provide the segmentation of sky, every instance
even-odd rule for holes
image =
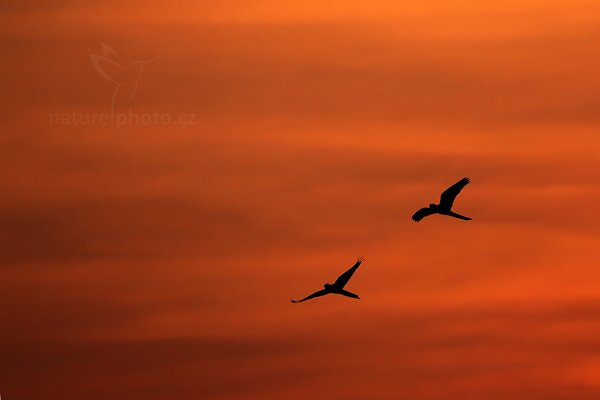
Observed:
[[[1,62],[0,165],[0,392],[3,399],[242,400],[358,399],[455,400],[586,400],[600,397],[600,277],[599,260],[600,146],[600,3],[591,0],[471,1],[311,0],[138,1],[7,0],[0,6]],[[436,215],[414,224],[410,217],[418,208],[437,201],[442,190],[467,175],[472,180],[455,201],[455,210],[474,219],[466,222]],[[365,260],[346,288],[361,295],[361,301],[332,295],[299,304],[289,303],[333,281],[362,255]]]

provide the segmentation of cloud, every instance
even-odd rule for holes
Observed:
[[[556,377],[578,365],[579,356],[599,347],[596,340],[582,342],[574,339],[570,327],[582,322],[596,324],[598,310],[590,300],[563,305],[549,304],[536,309],[525,307],[518,311],[512,306],[494,305],[441,310],[423,313],[397,313],[391,309],[378,316],[372,314],[365,320],[356,320],[351,313],[334,314],[318,326],[307,326],[285,337],[270,335],[246,338],[241,332],[225,337],[178,338],[140,341],[92,340],[24,342],[6,353],[2,367],[4,376],[8,377],[7,391],[15,390],[24,376],[37,377],[37,384],[19,392],[30,395],[44,394],[51,399],[67,394],[94,399],[124,393],[133,400],[144,397],[157,398],[173,391],[185,396],[216,396],[226,398],[276,398],[289,391],[290,396],[339,395],[358,398],[369,386],[386,398],[401,394],[426,399],[450,399],[470,393],[489,394],[490,398],[499,399],[511,392],[516,399],[551,398],[569,390],[584,397],[597,390],[559,378],[549,385],[545,377]],[[64,382],[67,376],[74,380],[72,385],[55,385],[56,381]],[[341,322],[351,329],[340,332],[337,328]],[[300,328],[296,322],[288,330]]]
[[[0,141],[3,194],[0,203],[0,258],[2,393],[6,398],[240,399],[287,400],[322,398],[448,400],[472,398],[530,400],[597,398],[597,249],[597,83],[598,30],[590,2],[508,2],[498,6],[485,2],[420,4],[356,1],[340,6],[331,2],[156,2],[151,8],[138,2],[35,5],[28,1],[3,5],[1,17],[7,75]],[[145,69],[131,105],[134,112],[195,113],[197,124],[110,127],[49,124],[50,113],[99,113],[108,111],[112,90],[88,61],[102,42],[111,45],[125,61],[161,58]],[[439,216],[415,225],[409,218],[416,208],[436,200],[443,189],[465,175],[473,179],[455,205],[474,221],[462,224]],[[350,285],[365,300],[353,302],[334,297],[292,306],[288,298],[309,293],[334,279],[360,255],[367,259]]]

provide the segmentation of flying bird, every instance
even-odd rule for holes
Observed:
[[[332,284],[324,283],[324,289],[307,296],[300,300],[291,300],[292,303],[302,302],[311,299],[329,294],[338,294],[357,299],[361,299],[359,296],[351,292],[344,290],[344,287],[361,264],[364,258],[359,258],[355,264],[349,269],[337,278],[337,280]]]
[[[419,222],[424,218],[430,215],[435,214],[447,215],[464,220],[472,220],[470,218],[451,211],[452,206],[455,199],[464,187],[470,182],[469,178],[465,177],[444,191],[441,195],[439,204],[431,204],[427,207],[422,208],[415,213],[412,218],[415,222]]]

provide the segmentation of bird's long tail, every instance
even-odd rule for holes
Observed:
[[[450,211],[448,215],[459,219],[466,220],[472,220],[472,218],[461,215],[454,212]]]
[[[357,299],[361,299],[360,298],[357,294],[344,290],[343,290],[338,293],[340,294],[349,297]]]

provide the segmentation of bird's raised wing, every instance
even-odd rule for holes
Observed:
[[[333,284],[333,286],[335,286],[340,289],[342,289],[348,282],[354,273],[361,264],[363,260],[363,258],[359,258],[355,264],[349,269],[337,278],[337,279]]]
[[[469,178],[465,177],[447,189],[441,194],[440,201],[440,207],[447,209],[451,208],[456,197],[466,185],[470,182]]]
[[[412,217],[412,219],[416,222],[418,222],[424,218],[435,213],[436,212],[427,207],[424,207],[417,211]]]
[[[308,300],[325,295],[329,293],[329,291],[325,290],[321,290],[309,295],[304,298],[300,300],[291,300],[292,303],[302,302]]]

